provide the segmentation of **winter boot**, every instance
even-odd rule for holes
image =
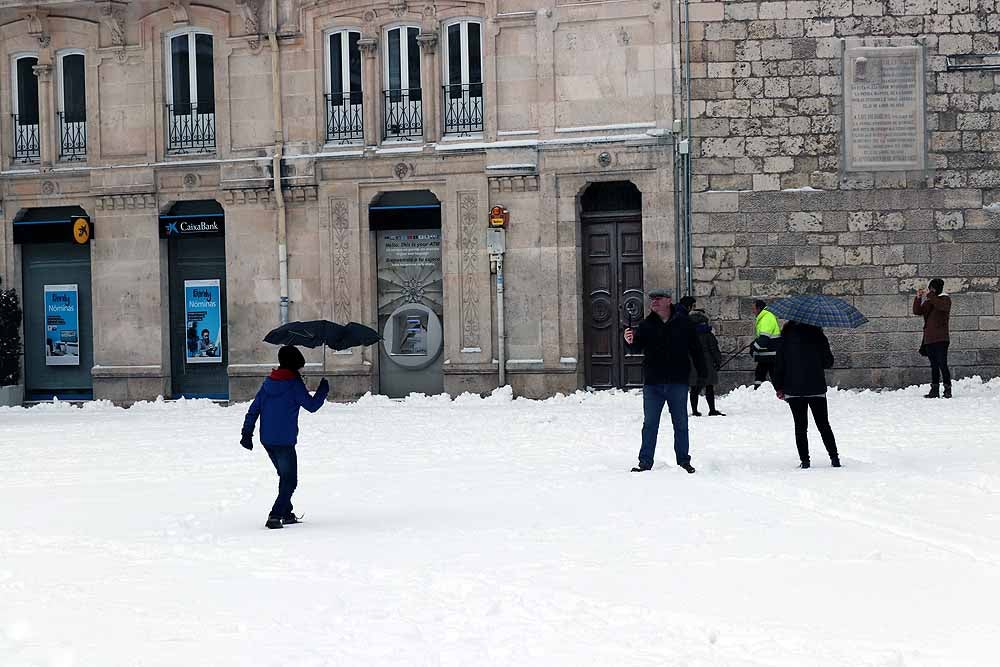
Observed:
[[[946,384],[944,388],[943,398],[947,399],[951,399],[952,397],[952,388],[950,384]]]
[[[277,516],[269,516],[264,526],[269,529],[278,529],[283,528],[283,526],[281,518]]]
[[[696,410],[695,410],[690,414],[693,416],[698,417],[702,416],[702,413]]]
[[[708,413],[710,417],[711,416],[727,416],[723,413],[717,410],[712,410]]]
[[[838,468],[841,467],[841,463],[838,456],[837,458],[836,456],[831,458],[831,463],[832,467]]]
[[[939,385],[932,385],[929,393],[924,396],[924,398],[940,398],[939,389]]]
[[[686,463],[681,463],[677,465],[682,468],[688,473],[692,474],[696,472],[696,469],[688,462]]]
[[[290,513],[282,518],[282,524],[287,525],[301,523],[301,515],[297,517],[294,513]]]
[[[642,472],[647,471],[651,469],[650,467],[638,466],[631,468],[631,472]]]
[[[810,467],[810,462],[808,461],[802,461],[799,466],[800,469],[809,469]]]

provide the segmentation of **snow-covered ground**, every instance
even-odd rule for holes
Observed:
[[[770,391],[737,390],[720,401],[727,418],[692,418],[693,476],[673,466],[669,421],[664,420],[656,468],[639,476],[628,472],[638,450],[642,398],[636,393],[579,394],[540,402],[494,397],[413,398],[401,403],[375,397],[301,416],[300,485],[294,501],[307,523],[269,532],[263,526],[277,480],[262,448],[247,452],[237,444],[245,405],[223,408],[204,401],[140,404],[126,411],[106,404],[0,409],[0,660],[3,667],[232,666],[523,666],[830,666],[997,665],[1000,657],[1000,382],[958,381],[953,401],[921,399],[926,387],[886,393],[831,392],[831,413],[845,468],[832,470],[813,429],[813,469],[798,471],[789,411]]]

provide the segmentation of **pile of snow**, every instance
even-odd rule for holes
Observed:
[[[995,664],[1000,625],[994,608],[1000,592],[1000,453],[997,435],[1000,381],[958,381],[952,401],[922,399],[927,386],[889,392],[830,391],[831,419],[846,467],[830,469],[815,429],[811,434],[814,468],[798,471],[790,413],[768,390],[737,389],[719,400],[726,417],[691,418],[693,477],[673,465],[669,420],[664,421],[655,469],[630,475],[638,448],[642,408],[639,392],[576,393],[539,402],[514,397],[506,387],[487,397],[413,396],[403,402],[372,396],[301,417],[300,485],[293,501],[307,523],[275,532],[262,528],[277,482],[263,449],[246,452],[237,443],[246,405],[223,407],[207,401],[149,402],[125,410],[104,402],[0,409],[0,505],[7,509],[0,531],[0,665],[20,666],[335,665],[461,666],[478,665],[690,665],[887,666]]]

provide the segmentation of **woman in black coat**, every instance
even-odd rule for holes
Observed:
[[[802,468],[810,468],[807,431],[808,427],[808,410],[812,411],[813,417],[834,467],[840,467],[839,455],[828,417],[825,370],[833,366],[834,358],[828,341],[821,328],[803,323],[789,321],[782,330],[783,345],[777,353],[772,380],[778,398],[787,401],[793,415],[796,443]]]

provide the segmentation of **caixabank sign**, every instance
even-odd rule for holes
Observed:
[[[159,237],[165,239],[198,236],[205,236],[224,235],[225,229],[225,220],[223,214],[202,214],[200,215],[182,216],[168,215],[160,216],[159,225]]]

